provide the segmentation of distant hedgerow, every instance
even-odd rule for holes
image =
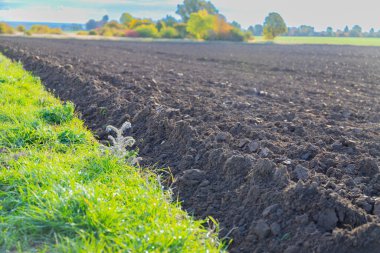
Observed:
[[[161,29],[159,35],[163,38],[177,38],[179,37],[179,33],[178,32],[175,28],[171,27],[165,27]]]
[[[159,34],[157,28],[153,25],[140,25],[142,26],[138,26],[135,30],[139,35],[139,37],[150,38],[154,38],[158,37]]]
[[[7,23],[1,22],[0,25],[0,34],[12,34],[14,33],[14,29],[9,25]]]

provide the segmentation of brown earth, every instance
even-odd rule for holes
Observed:
[[[104,140],[106,136],[104,129],[107,124],[119,126],[128,119],[133,125],[131,135],[136,137],[145,165],[170,166],[175,178],[173,187],[187,211],[201,218],[212,216],[221,223],[220,237],[233,239],[230,252],[380,252],[380,71],[380,48],[340,46],[288,46],[221,43],[152,43],[0,38],[0,50],[12,59],[21,61],[27,69],[40,76],[46,86],[62,99],[74,101],[88,126]]]

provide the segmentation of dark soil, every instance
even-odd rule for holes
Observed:
[[[145,164],[170,167],[175,177],[174,188],[186,210],[201,218],[212,216],[221,223],[220,237],[233,239],[230,252],[380,252],[380,48],[340,46],[297,46],[251,45],[224,43],[148,43],[33,39],[0,37],[0,50],[12,59],[21,61],[27,69],[40,76],[46,86],[62,99],[74,101],[88,126],[98,134],[100,139],[106,139],[105,126],[109,124],[119,126],[128,119],[133,125],[131,135],[135,137]]]

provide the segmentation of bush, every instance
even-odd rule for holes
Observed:
[[[117,28],[106,26],[104,26],[98,30],[98,34],[103,36],[110,37],[116,36],[117,37],[121,37],[125,35],[125,29],[123,28]]]
[[[186,27],[186,23],[178,23],[174,25],[174,27],[178,33],[180,38],[185,38],[187,35]]]
[[[29,31],[30,33],[35,34],[48,34],[50,29],[48,26],[38,25],[33,25]]]
[[[163,27],[160,32],[160,37],[165,38],[178,38],[179,36],[179,34],[175,28],[171,27]]]
[[[61,34],[63,33],[61,29],[59,28],[51,28],[47,26],[43,25],[33,25],[29,31],[32,34]]]
[[[115,21],[112,21],[108,23],[103,26],[103,27],[108,28],[120,30],[124,30],[125,28],[126,27],[122,24],[120,24]]]
[[[211,15],[206,11],[208,10],[200,10],[200,11],[192,13],[191,12],[190,18],[187,23],[186,31],[198,40],[205,39],[209,33],[209,32],[213,30],[215,21],[215,16]]]
[[[53,28],[51,29],[50,29],[49,33],[52,34],[58,34],[59,35],[63,33],[61,29],[59,28]]]
[[[244,41],[249,41],[254,40],[254,37],[252,33],[248,31],[245,31],[244,34]]]
[[[0,22],[0,34],[12,34],[14,33],[14,29],[6,23],[2,22],[1,24]]]
[[[95,30],[91,30],[88,34],[92,36],[95,36],[99,34],[95,31]]]
[[[79,31],[75,34],[82,36],[89,35],[89,32],[85,31]]]
[[[134,29],[140,26],[146,25],[148,26],[152,25],[155,26],[154,22],[152,20],[148,19],[135,19],[131,20],[131,21],[128,26],[130,29]]]
[[[151,38],[155,38],[159,36],[157,28],[153,25],[142,25],[138,27],[134,30],[139,34],[139,37]]]
[[[125,32],[126,28],[124,25],[120,24],[115,21],[112,21],[106,24],[102,27],[98,29],[98,34],[104,36],[110,37],[114,36],[119,37],[125,36]]]
[[[132,37],[134,38],[139,37],[139,33],[134,30],[129,30],[125,32],[125,37]]]
[[[20,25],[16,27],[16,29],[18,32],[22,32],[22,33],[26,32],[26,30],[25,26],[21,25]]]
[[[230,33],[228,37],[228,40],[235,41],[244,41],[245,36],[244,32],[236,28],[234,28]]]
[[[102,36],[109,37],[113,37],[114,35],[114,31],[113,33],[112,29],[106,28],[102,28],[99,32],[100,35]]]
[[[250,40],[252,37],[252,36],[249,32],[245,32],[237,28],[234,28],[229,31],[225,33],[221,34],[216,33],[215,31],[211,31],[206,38],[208,40],[216,40],[235,41],[240,41],[238,42]]]

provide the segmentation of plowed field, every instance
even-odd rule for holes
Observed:
[[[175,180],[168,182],[183,203],[184,209],[200,218],[211,216],[221,223],[220,238],[232,238],[230,252],[380,252],[380,48],[341,46],[300,46],[256,45],[225,43],[157,43],[60,40],[13,38],[0,37],[0,49],[6,56],[22,62],[26,68],[41,78],[46,86],[62,99],[73,101],[88,126],[102,139],[106,139],[105,126],[109,124],[119,126],[126,120],[131,121],[133,128],[130,134],[135,137],[145,166],[170,167]]]

